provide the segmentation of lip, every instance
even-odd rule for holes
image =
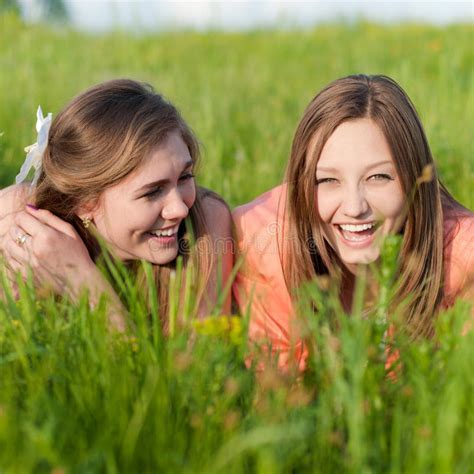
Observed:
[[[366,221],[368,222],[346,223],[341,223],[344,225],[357,225],[374,224],[373,231],[371,234],[362,239],[358,240],[350,240],[345,237],[342,229],[340,226],[341,224],[333,224],[335,228],[336,232],[335,233],[340,241],[346,246],[355,249],[363,249],[371,246],[375,240],[376,234],[381,225],[375,221]]]
[[[148,233],[158,238],[165,237],[169,237],[167,236],[158,236],[154,233],[159,232],[163,232],[172,230],[173,231],[171,235],[175,235],[178,233],[179,229],[180,223],[179,223],[172,226],[164,227],[150,230]]]
[[[373,224],[376,226],[378,226],[378,221],[374,220],[369,220],[371,221],[366,221],[348,222],[337,222],[332,224],[338,226],[345,225],[360,225]]]
[[[165,246],[174,245],[177,241],[177,232],[176,232],[169,236],[156,236],[155,234],[149,233],[148,232],[148,236],[151,242],[160,246]]]
[[[152,247],[156,246],[158,248],[169,247],[173,247],[177,244],[179,227],[181,222],[174,225],[151,230],[145,233],[147,236]],[[155,232],[162,232],[164,231],[172,231],[172,235],[156,235]]]
[[[166,227],[164,227],[157,229],[153,229],[156,231],[160,230],[161,231],[176,228],[174,227],[179,228],[180,223],[176,224]]]
[[[174,235],[168,236],[158,237],[150,234],[150,238],[161,245],[167,245],[175,243],[177,240],[177,234],[172,234]]]

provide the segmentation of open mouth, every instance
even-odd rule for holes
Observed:
[[[164,229],[157,229],[147,232],[148,235],[152,236],[153,240],[161,244],[168,244],[173,243],[177,240],[177,236],[179,228],[179,223],[178,225]]]
[[[370,223],[358,224],[336,224],[335,226],[340,234],[345,241],[351,244],[369,244],[372,240],[375,233],[379,226],[375,221]]]

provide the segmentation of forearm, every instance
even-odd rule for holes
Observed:
[[[118,296],[110,284],[92,261],[90,264],[75,272],[71,277],[67,286],[67,294],[76,302],[84,292],[87,292],[91,308],[98,305],[102,297],[106,297],[107,303],[108,319],[111,328],[120,332],[124,332],[127,328],[126,317],[126,311]]]

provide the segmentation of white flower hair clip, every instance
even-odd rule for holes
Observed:
[[[48,138],[52,120],[52,115],[50,112],[44,119],[41,107],[39,106],[37,110],[37,116],[36,129],[38,134],[37,138],[37,142],[25,148],[27,155],[18,175],[17,175],[15,180],[16,184],[22,183],[27,177],[32,167],[34,167],[35,171],[31,186],[35,186],[39,178],[41,171],[43,155],[48,143]]]

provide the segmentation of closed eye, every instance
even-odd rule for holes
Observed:
[[[163,189],[163,187],[158,187],[147,193],[142,197],[144,197],[148,199],[152,199],[158,196],[162,193]]]
[[[317,179],[316,181],[316,185],[318,185],[326,183],[335,183],[338,181],[334,178],[323,178],[321,179]]]
[[[165,186],[159,186],[142,196],[145,198],[148,199],[153,199],[158,197],[163,193],[164,187]],[[180,175],[179,180],[181,182],[185,182],[189,180],[194,178],[194,174],[190,172]]]
[[[190,173],[186,173],[180,176],[179,180],[182,181],[190,180],[191,179],[195,177],[195,175],[193,173],[189,172]]]
[[[377,181],[389,181],[387,180],[393,181],[394,179],[391,175],[383,173],[380,173],[378,174],[371,175],[368,179],[370,180]]]

